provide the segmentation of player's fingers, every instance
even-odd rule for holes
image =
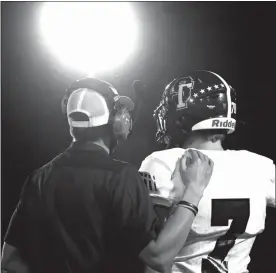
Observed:
[[[184,171],[185,171],[187,167],[187,163],[185,157],[180,157],[182,158],[179,158],[178,168],[177,169],[180,174]]]
[[[210,158],[206,155],[204,155],[204,160],[207,166],[211,165],[210,164]]]
[[[209,173],[212,174],[213,170],[214,164],[213,160],[209,158],[208,163],[209,161]]]
[[[196,150],[190,149],[189,148],[188,153],[191,157],[191,161],[194,162],[196,162],[198,160],[199,156]]]
[[[201,152],[202,151],[197,151],[198,157],[198,158],[200,161],[202,165],[208,166],[209,162],[209,160],[208,156]]]
[[[214,164],[212,159],[208,157],[208,162],[210,166],[214,166],[212,165]]]
[[[186,170],[187,166],[189,166],[192,162],[192,158],[190,154],[186,152],[181,156],[182,157],[178,160],[180,160],[180,167],[182,170]]]
[[[178,158],[177,162],[176,160],[175,171],[178,171],[180,166],[181,158]]]
[[[209,158],[206,154],[202,153],[203,157],[203,159],[208,165],[209,161]]]
[[[187,154],[186,153],[184,157],[183,155],[183,159],[184,161],[186,166],[188,166],[192,163],[192,159],[191,155]]]
[[[171,176],[171,179],[173,179],[177,174],[180,170],[180,158],[178,158],[177,162],[176,160],[175,168]]]
[[[206,161],[206,157],[202,152],[198,151],[197,152],[198,156],[202,161]]]

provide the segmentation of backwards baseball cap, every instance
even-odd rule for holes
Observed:
[[[76,81],[72,84],[67,91],[68,98],[66,108],[67,116],[70,127],[76,127],[85,128],[101,126],[109,123],[110,118],[118,108],[123,107],[130,111],[134,109],[134,104],[132,100],[128,97],[124,96],[119,96],[118,92],[112,85],[107,82],[92,78],[87,78]],[[75,116],[79,116],[76,120]]]

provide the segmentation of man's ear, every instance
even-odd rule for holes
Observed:
[[[216,134],[208,136],[207,135],[207,140],[213,143],[217,142],[218,141],[223,141],[225,138],[226,137],[222,134]]]

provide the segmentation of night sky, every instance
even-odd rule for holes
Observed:
[[[156,148],[154,137],[156,129],[152,114],[167,83],[177,76],[182,76],[195,69],[207,69],[222,75],[237,91],[237,103],[238,119],[245,121],[245,125],[238,125],[238,131],[227,141],[227,148],[246,149],[271,158],[275,161],[275,60],[276,6],[275,2],[197,2],[149,3],[133,3],[141,32],[136,52],[124,65],[109,73],[98,75],[101,79],[110,81],[120,92],[135,99],[134,92],[131,88],[132,81],[138,79],[144,81],[147,86],[147,99],[131,139],[120,145],[115,155],[116,158],[131,162],[138,167],[143,159]],[[2,238],[19,197],[20,190],[28,174],[46,163],[68,146],[71,142],[65,117],[61,113],[60,103],[65,90],[70,83],[84,75],[66,67],[45,47],[41,39],[37,23],[41,3],[23,2],[1,2],[1,76],[2,154],[1,179],[2,215]],[[251,272],[276,272],[275,262],[273,260],[275,248],[275,211],[268,209],[268,213],[266,230],[257,240],[252,252]],[[229,165],[229,172],[234,171]]]

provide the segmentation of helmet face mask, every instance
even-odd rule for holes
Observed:
[[[215,129],[222,129],[227,131],[227,133],[231,133],[235,130],[236,100],[236,95],[234,90],[231,86],[227,84],[225,80],[215,73],[207,71],[196,71],[193,75],[173,80],[165,89],[160,103],[154,113],[154,117],[157,123],[157,130],[156,139],[158,143],[165,144],[167,148],[171,146],[177,146],[183,141],[183,137],[189,132],[198,130]]]

